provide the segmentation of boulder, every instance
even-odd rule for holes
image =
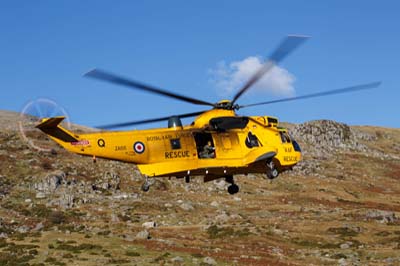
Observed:
[[[397,218],[394,212],[382,210],[371,210],[366,213],[366,217],[369,221],[369,219],[378,220],[383,223],[392,223],[396,221],[397,219]]]
[[[143,230],[143,231],[138,232],[136,236],[137,239],[149,239],[151,238],[150,234],[147,230]]]
[[[182,257],[178,256],[173,258],[172,257],[171,261],[173,264],[174,265],[182,265],[184,263],[184,259]]]
[[[212,266],[217,265],[217,263],[213,258],[209,257],[205,257],[203,260],[203,263],[207,265]]]
[[[48,193],[52,193],[60,186],[66,181],[66,176],[65,172],[60,171],[56,171],[51,173],[46,176],[41,180],[33,185],[34,189],[41,192]]]
[[[46,194],[42,192],[37,192],[35,197],[37,198],[35,199],[42,199],[46,198]]]
[[[148,222],[146,222],[142,224],[142,228],[143,227],[147,229],[151,228],[155,228],[157,226],[156,222],[152,221]]]
[[[190,203],[183,203],[179,206],[182,210],[186,211],[190,211],[195,209],[194,208]]]

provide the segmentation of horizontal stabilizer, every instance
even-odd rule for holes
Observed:
[[[36,127],[48,135],[55,138],[65,142],[76,142],[78,141],[72,134],[61,127],[58,125],[66,118],[61,116],[60,117],[56,117],[45,119],[38,125]]]

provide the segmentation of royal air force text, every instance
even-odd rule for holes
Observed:
[[[183,138],[187,137],[191,137],[192,135],[191,133],[185,132],[183,133],[179,133],[174,136],[170,135],[159,135],[149,136],[145,139],[149,142],[158,141],[173,139],[177,139],[183,137]]]

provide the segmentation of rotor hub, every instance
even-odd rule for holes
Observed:
[[[232,101],[228,100],[221,100],[215,104],[215,108],[217,109],[232,110],[237,110],[239,109],[239,105],[237,104],[233,104]]]

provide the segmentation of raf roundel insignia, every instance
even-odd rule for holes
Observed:
[[[145,150],[145,146],[143,142],[138,141],[134,143],[133,147],[135,152],[139,154],[142,154]]]

